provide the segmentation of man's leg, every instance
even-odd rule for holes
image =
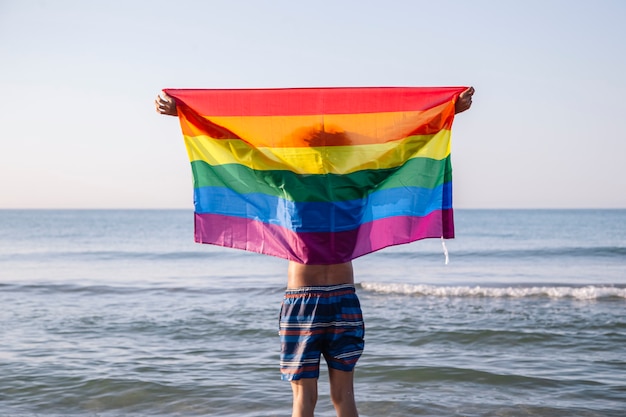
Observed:
[[[293,393],[293,400],[292,417],[313,417],[318,394],[317,387],[317,378],[302,378],[302,379],[291,381],[291,385]]]
[[[354,395],[353,383],[354,371],[343,371],[335,369],[329,367],[329,375],[331,399],[335,408],[338,417],[358,417],[358,415]]]

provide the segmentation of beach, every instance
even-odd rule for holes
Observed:
[[[0,416],[290,416],[291,388],[279,375],[278,313],[286,282],[286,260],[193,242],[193,213],[188,210],[0,210]],[[445,242],[450,261],[446,264],[442,242],[437,238],[389,248],[355,260],[355,280],[366,323],[365,351],[355,370],[355,390],[360,416],[622,416],[626,402],[626,210],[456,210],[456,238]],[[322,364],[317,416],[334,416],[328,393],[328,375]]]

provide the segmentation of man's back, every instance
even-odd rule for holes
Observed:
[[[342,284],[350,284],[354,283],[352,262],[348,262],[339,264],[323,265],[307,265],[291,261],[288,270],[288,288],[292,289],[296,288],[316,286],[330,286]]]

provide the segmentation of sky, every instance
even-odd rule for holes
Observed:
[[[77,0],[0,0],[0,208],[193,208],[191,172],[177,119],[156,114],[153,101],[162,88],[245,88],[367,86],[475,86],[473,109],[457,116],[453,129],[454,204],[456,208],[626,208],[626,2],[618,0],[439,1],[431,0],[202,1],[118,0],[95,2]]]

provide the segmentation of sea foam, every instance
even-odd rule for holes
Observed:
[[[491,297],[512,298],[535,297],[564,298],[571,298],[581,300],[592,300],[618,298],[626,299],[626,288],[607,286],[545,286],[486,287],[476,286],[445,286],[423,285],[383,283],[370,283],[366,282],[360,284],[364,290],[382,293],[437,297]]]

